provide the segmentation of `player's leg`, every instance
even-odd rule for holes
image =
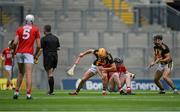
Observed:
[[[48,95],[54,95],[53,91],[54,93],[54,78],[53,74],[56,67],[57,67],[58,57],[56,53],[52,53],[48,59],[49,60],[48,64],[49,62],[48,67],[49,68],[47,72],[48,76],[49,89],[50,89],[48,93]]]
[[[31,99],[31,95],[32,81],[32,74],[33,64],[31,63],[25,63],[25,67],[26,81],[26,91],[27,99]]]
[[[18,98],[19,92],[20,87],[22,83],[25,71],[24,72],[25,68],[25,67],[23,63],[18,63],[18,70],[19,68],[17,79],[16,87],[14,95],[14,97],[12,98],[17,99]]]
[[[11,70],[7,70],[8,75],[7,76],[7,88],[8,90],[9,86],[11,86],[13,90],[13,85],[11,79]]]
[[[106,90],[107,92],[108,81],[107,72],[103,71],[98,71],[102,73],[98,73],[102,75],[99,76],[101,76],[103,85],[103,89],[102,93],[103,95],[107,95]]]
[[[124,95],[125,93],[122,88],[120,79],[119,74],[120,73],[114,73],[113,76],[112,76],[114,81],[118,88],[119,93]]]
[[[162,83],[161,84],[160,79],[162,75],[162,71],[158,70],[157,70],[155,74],[154,80],[155,84],[159,87],[160,91],[159,94],[165,94],[165,93]]]
[[[6,75],[7,80],[6,85],[6,90],[10,89],[9,88],[10,82],[9,83],[9,78],[10,72],[9,74],[8,66],[6,64],[4,67],[4,71]]]
[[[31,96],[32,82],[32,75],[33,67],[34,59],[33,55],[27,53],[23,53],[25,54],[22,54],[23,58],[23,62],[25,66],[26,81],[26,96],[28,97],[26,97],[28,100],[33,98]]]
[[[121,76],[120,79],[122,89],[123,87],[126,83],[126,77],[125,76]]]
[[[79,93],[85,82],[93,76],[96,74],[94,73],[93,73],[90,69],[86,71],[83,76],[79,84],[78,85],[78,86],[75,92],[69,93],[71,95],[77,95]]]
[[[115,82],[112,74],[109,78],[108,83],[109,92],[114,92],[115,90]]]
[[[131,85],[131,81],[133,78],[132,74],[133,75],[135,74],[133,74],[129,72],[130,73],[125,74],[126,76],[125,75],[126,88],[127,86],[126,90],[127,94],[131,95],[135,95],[135,93],[132,93]]]
[[[42,55],[44,56],[43,59],[44,69],[45,69],[48,76],[48,80],[49,88],[48,95],[54,95],[54,92],[53,94],[54,90],[54,75],[53,77],[54,67],[52,66],[57,66],[57,60],[55,63],[55,59],[52,53],[51,55],[49,52],[48,56],[46,53],[46,55]]]
[[[178,94],[178,92],[176,88],[174,83],[173,82],[170,78],[171,69],[172,68],[168,67],[166,69],[165,67],[163,74],[163,78],[167,83],[173,90],[175,94]]]
[[[48,79],[49,87],[50,90],[48,91],[48,95],[55,95],[53,94],[54,90],[54,79],[53,74],[54,70],[55,69],[51,68],[50,69],[46,71],[48,75]]]

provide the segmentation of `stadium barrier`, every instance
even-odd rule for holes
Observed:
[[[7,79],[3,78],[0,78],[0,90],[6,90],[6,87]],[[26,87],[26,83],[24,79],[21,86],[21,89],[25,89]],[[17,81],[16,77],[15,79],[12,80],[13,85],[15,86]],[[12,89],[11,87],[10,89]]]
[[[133,90],[159,90],[158,87],[157,87],[152,79],[137,79],[139,80],[134,80],[131,82],[131,86]],[[100,79],[92,79],[87,81],[86,80],[85,86],[84,84],[83,89],[88,90],[102,90],[102,83]],[[73,90],[77,88],[77,86],[81,79],[64,79],[63,81],[62,79],[63,89],[66,90]],[[180,79],[175,79],[177,80],[173,80],[178,90],[180,89]],[[161,80],[163,85],[166,90],[170,90],[169,86],[168,86],[164,80]],[[124,88],[126,88],[125,86]]]

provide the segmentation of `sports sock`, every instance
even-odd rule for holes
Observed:
[[[160,89],[160,91],[164,91],[164,89]]]
[[[103,89],[103,91],[106,91],[107,87],[104,86]]]
[[[28,94],[26,95],[31,94],[31,89],[27,89],[26,94]]]
[[[53,76],[49,77],[48,83],[49,82],[50,93],[53,93],[54,89],[54,77]]]
[[[15,93],[14,91],[14,95],[19,95],[19,89],[16,88]]]
[[[119,85],[118,90],[119,92],[123,90]]]
[[[76,90],[77,94],[83,86],[85,81],[83,80],[81,80],[77,89]]]

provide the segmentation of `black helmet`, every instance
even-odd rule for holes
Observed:
[[[114,62],[117,63],[122,64],[123,63],[123,59],[118,57],[116,57],[115,59],[114,57]]]

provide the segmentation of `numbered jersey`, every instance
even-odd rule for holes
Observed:
[[[3,51],[3,55],[5,60],[4,65],[12,65],[12,52],[10,48],[5,48]]]
[[[34,48],[34,41],[38,38],[40,38],[40,33],[38,27],[37,27],[34,25],[24,25],[26,26],[19,27],[17,31],[16,32],[16,36],[18,37],[19,41],[18,47],[16,53],[28,53],[33,54]]]

